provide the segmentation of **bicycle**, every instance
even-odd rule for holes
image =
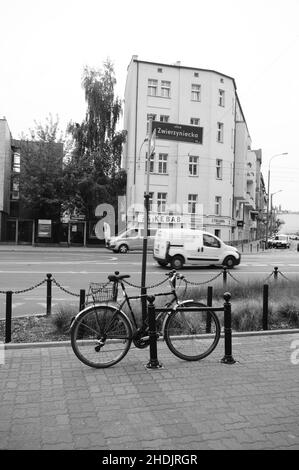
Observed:
[[[74,352],[80,361],[91,367],[100,368],[106,368],[114,365],[124,358],[128,352],[132,343],[139,349],[143,349],[149,345],[149,335],[147,317],[142,323],[141,327],[138,326],[130,301],[134,299],[140,299],[145,295],[128,296],[125,288],[124,281],[129,275],[120,275],[118,271],[108,277],[109,282],[105,284],[91,283],[90,288],[95,303],[89,305],[77,314],[72,320],[70,328],[71,336],[71,344]],[[155,296],[172,296],[172,299],[164,305],[168,310],[157,314],[156,321],[160,325],[157,337],[162,336],[171,352],[181,359],[189,361],[196,361],[207,357],[216,347],[219,341],[221,328],[217,315],[212,311],[203,309],[206,305],[191,299],[180,301],[177,296],[175,284],[176,280],[185,278],[173,270],[167,274],[171,290],[155,294]],[[121,286],[123,297],[121,303],[117,302],[119,284]],[[125,304],[128,306],[132,319],[122,310]],[[177,307],[192,307],[192,311],[180,311]],[[193,310],[198,307],[198,311]]]

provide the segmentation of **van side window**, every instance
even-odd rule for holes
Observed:
[[[211,247],[220,248],[220,242],[215,238],[211,235],[205,234],[203,234],[203,244],[204,246]]]

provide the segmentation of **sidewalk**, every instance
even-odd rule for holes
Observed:
[[[73,353],[70,346],[20,349],[6,349],[5,354],[5,364],[0,366],[0,449],[42,449],[157,450],[246,449],[299,449],[299,334],[271,334],[263,336],[233,337],[233,356],[238,362],[232,366],[220,363],[224,353],[223,338],[211,356],[199,362],[184,362],[173,356],[164,343],[158,342],[158,357],[164,368],[150,371],[144,367],[149,359],[149,350],[131,349],[123,361],[111,368],[102,370],[92,369],[80,363]]]

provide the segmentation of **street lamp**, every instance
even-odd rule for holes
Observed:
[[[272,211],[273,207],[272,200],[273,196],[276,194],[280,192],[282,192],[282,190],[279,190],[271,194],[270,201],[270,238],[273,230],[273,226],[275,219],[275,210],[274,212],[274,216],[273,218]]]
[[[269,223],[269,208],[270,190],[270,166],[272,159],[279,156],[286,155],[289,153],[285,152],[284,153],[276,154],[271,157],[269,161],[268,172],[268,181],[267,200],[267,214],[266,233],[266,238],[265,249],[269,248],[268,247],[268,241]]]

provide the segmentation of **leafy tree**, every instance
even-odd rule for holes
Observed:
[[[49,218],[59,218],[60,214],[60,206],[62,202],[62,183],[63,145],[61,133],[59,136],[59,127],[58,117],[55,122],[50,114],[44,124],[35,122],[35,129],[30,129],[28,137],[24,134],[19,142],[21,157],[21,169],[19,177],[20,201],[23,210],[29,212],[32,217]]]
[[[126,131],[116,131],[117,124],[121,115],[122,109],[121,100],[115,96],[114,89],[116,82],[113,65],[108,59],[103,65],[103,70],[99,70],[85,67],[82,81],[87,107],[86,115],[81,124],[71,122],[67,128],[73,139],[74,145],[64,168],[65,209],[71,212],[78,210],[89,218],[93,218],[95,208],[99,203],[107,202],[116,206],[117,196],[125,193],[126,179],[126,173],[120,168],[121,162],[122,146],[126,138]]]

